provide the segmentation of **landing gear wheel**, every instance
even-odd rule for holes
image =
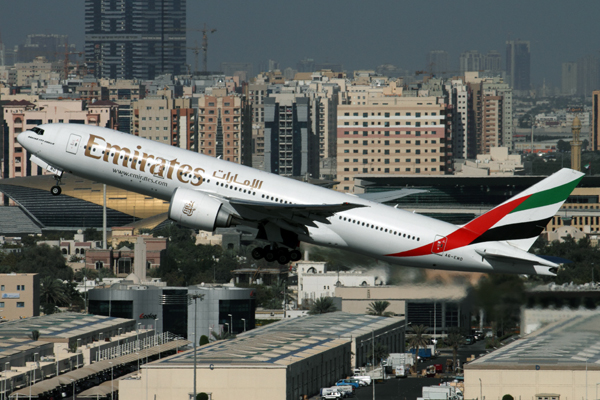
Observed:
[[[277,262],[282,265],[289,263],[290,259],[290,255],[287,249],[280,249],[277,253]]]
[[[50,191],[52,195],[56,196],[60,195],[62,191],[60,187],[58,186],[53,186]]]
[[[302,253],[298,250],[293,250],[292,252],[291,250],[289,257],[290,255],[290,260],[296,262],[294,261],[299,261],[302,257]]]
[[[258,260],[263,258],[265,253],[263,249],[264,248],[257,247],[252,250],[251,254],[254,259]]]
[[[274,249],[273,249],[269,246],[268,246],[263,249],[264,251],[264,258],[267,262],[271,262],[275,261],[276,257],[276,253]]]

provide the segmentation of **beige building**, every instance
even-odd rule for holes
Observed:
[[[27,63],[15,63],[16,75],[16,86],[29,86],[34,81],[48,81],[52,80],[57,81],[64,78],[64,72],[63,63],[59,62],[48,62],[45,57],[37,57],[34,61]]]
[[[242,112],[243,104],[243,100],[241,96],[234,94],[228,94],[226,88],[212,89],[212,94],[201,95],[198,99],[198,131],[199,143],[198,152],[215,157],[220,157],[224,160],[237,163],[242,163],[243,156],[243,152],[245,148],[243,140],[243,117]],[[246,145],[250,149],[250,143]]]
[[[374,95],[372,91],[368,91],[361,95],[354,92],[350,95],[353,104],[339,105],[337,115],[337,180],[341,182],[336,188],[341,191],[352,192],[354,188],[354,176],[359,175],[410,175],[414,174],[441,175],[445,174],[447,157],[445,144],[449,134],[446,124],[446,105],[439,102],[437,97],[406,97]]]
[[[10,274],[0,274],[0,319],[5,320],[13,320],[35,316],[39,316],[40,306],[40,280],[38,274],[8,273]]]
[[[264,82],[264,79],[248,85],[248,99],[252,106],[252,146],[253,162],[252,166],[255,168],[264,169],[264,163],[264,100],[267,96],[267,92],[268,84]]]
[[[500,399],[509,393],[514,399],[550,400],[594,399],[600,380],[600,348],[598,344],[600,333],[600,312],[593,315],[573,316],[547,326],[469,363],[464,365],[464,399]]]
[[[168,90],[159,90],[156,96],[143,98],[132,102],[132,106],[133,112],[131,133],[144,138],[171,145],[179,146],[179,141],[172,127],[173,122],[172,120],[173,110],[178,109],[191,109],[191,99],[187,98],[178,98],[174,99],[172,91]],[[186,148],[187,140],[181,143],[183,148]]]

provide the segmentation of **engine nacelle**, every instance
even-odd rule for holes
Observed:
[[[226,211],[222,209],[222,202],[201,192],[177,187],[172,196],[168,213],[169,218],[185,226],[196,229],[213,232],[217,227],[227,227],[231,226],[232,215]]]

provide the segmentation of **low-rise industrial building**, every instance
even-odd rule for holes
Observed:
[[[330,386],[340,379],[350,374],[353,366],[365,364],[371,357],[374,342],[386,345],[389,352],[404,352],[404,320],[400,318],[391,318],[335,312],[281,321],[243,333],[231,340],[213,342],[196,349],[196,371],[197,393],[203,392],[222,400],[286,399],[295,400],[305,395],[310,396],[317,394],[322,387]],[[143,367],[140,380],[123,380],[119,387],[120,397],[129,399],[162,398],[188,398],[193,395],[194,367],[194,349],[161,360]]]
[[[563,400],[592,398],[600,380],[600,313],[585,316],[574,316],[551,324],[525,337],[465,365],[464,370],[465,393],[463,398],[470,399],[480,398],[491,399],[499,399],[508,394],[515,398],[539,400]]]

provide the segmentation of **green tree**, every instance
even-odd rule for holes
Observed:
[[[308,314],[312,315],[328,313],[337,311],[337,309],[333,303],[333,298],[329,297],[322,297],[315,300],[312,304]]]
[[[420,348],[425,347],[429,342],[429,338],[426,334],[428,327],[424,325],[413,325],[412,328],[413,333],[411,335],[408,340],[410,348],[415,348],[415,361],[412,367],[415,373],[417,369],[417,360]]]
[[[560,139],[557,143],[557,150],[560,152],[570,152],[570,143]]]
[[[453,370],[456,370],[457,362],[457,354],[459,347],[465,343],[465,338],[456,330],[451,330],[445,340],[447,345],[452,348],[453,354]]]
[[[222,331],[224,332],[220,333],[215,332],[217,331],[212,330],[211,331],[211,335],[213,339],[213,341],[228,340],[236,337],[229,332]]]
[[[522,279],[518,275],[502,274],[491,274],[480,280],[475,290],[475,303],[477,307],[483,309],[486,317],[493,327],[494,335],[496,335],[499,327],[503,332],[510,328],[514,328],[519,324],[521,307],[526,303],[524,284]]]
[[[199,342],[199,346],[202,346],[206,344],[210,343],[209,337],[205,335],[201,335]]]
[[[388,358],[389,357],[389,353],[386,346],[378,342],[378,343],[375,344],[374,351],[375,363],[380,363],[382,359],[383,360]]]
[[[388,301],[375,301],[370,303],[367,309],[367,314],[372,315],[390,317],[388,316],[392,316],[395,314],[392,312],[386,312],[385,310],[389,307],[391,303]]]
[[[69,297],[61,280],[48,276],[43,279],[41,283],[41,291],[40,289],[41,303],[44,304],[49,304],[54,306],[63,305],[67,305],[69,302]]]
[[[505,394],[502,398],[502,400],[514,400],[514,397],[513,396],[509,394]]]
[[[196,394],[196,400],[209,400],[209,397],[207,393],[203,392]]]
[[[40,335],[40,334],[39,330],[32,330],[32,331],[29,337],[34,341],[37,341],[39,339]]]

